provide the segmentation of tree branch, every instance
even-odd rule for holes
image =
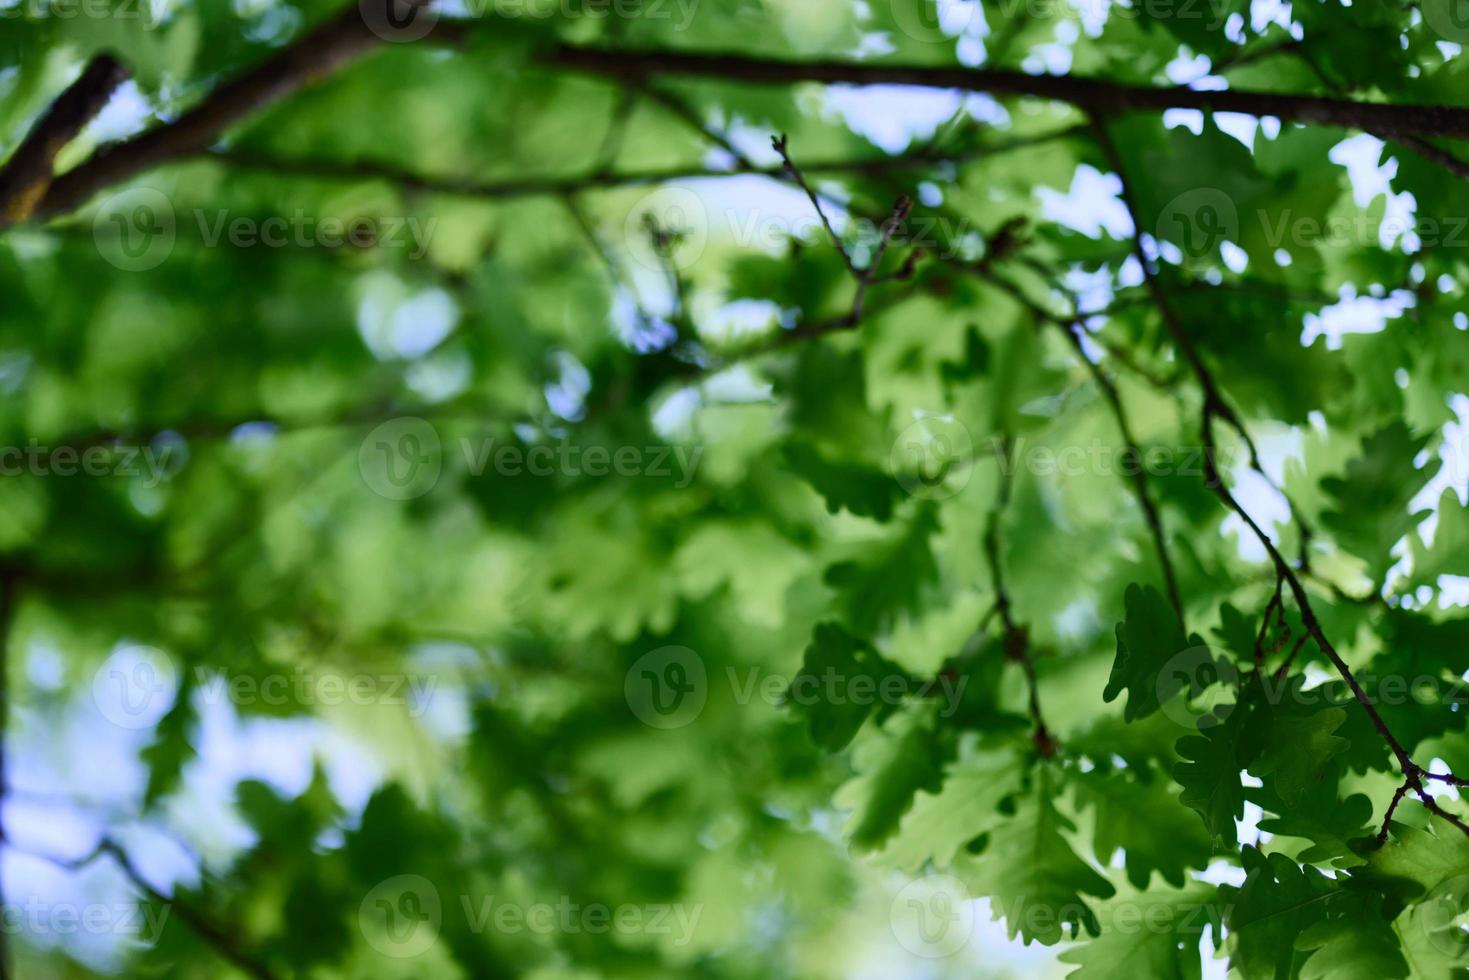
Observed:
[[[821,205],[820,199],[792,160],[788,152],[788,141],[786,135],[782,134],[771,138],[772,147],[780,155],[786,175],[805,192],[843,262],[853,276],[862,279],[864,274],[855,264]]]
[[[76,209],[102,189],[135,176],[156,166],[206,149],[224,130],[314,81],[324,78],[383,42],[365,23],[357,4],[353,4],[249,70],[219,85],[205,99],[174,121],[153,128],[127,140],[101,148],[81,164],[55,179],[32,213],[41,219]]]
[[[196,154],[229,166],[291,176],[341,181],[381,180],[407,190],[492,200],[541,195],[558,196],[581,191],[651,185],[677,180],[727,178],[750,175],[785,181],[788,176],[783,166],[722,168],[696,165],[618,172],[593,171],[564,177],[536,177],[486,181],[420,174],[406,169],[372,162],[282,158],[247,150],[213,149]],[[964,162],[981,157],[1026,147],[1071,135],[1075,130],[1069,129],[950,152],[923,150],[881,157],[820,161],[804,164],[804,172],[864,176]]]
[[[261,962],[240,948],[236,940],[210,921],[203,913],[186,903],[166,897],[145,878],[122,847],[109,837],[103,837],[91,852],[77,859],[60,858],[40,852],[27,852],[64,870],[74,872],[82,870],[102,857],[110,857],[135,887],[152,901],[172,911],[224,959],[255,980],[277,980],[277,975]]]
[[[1028,693],[1028,711],[1033,725],[1032,740],[1040,757],[1049,757],[1055,754],[1058,743],[1045,724],[1039,699],[1038,682],[1027,630],[1015,621],[1005,583],[1001,554],[1000,519],[1009,505],[1013,482],[1012,440],[1008,432],[1002,436],[999,453],[1000,480],[996,498],[988,515],[983,544],[995,594],[994,612],[998,614],[1003,629],[1002,650],[1005,659],[1020,666],[1026,678]]]
[[[1133,228],[1133,249],[1148,290],[1169,333],[1198,380],[1204,396],[1202,425],[1204,484],[1251,530],[1268,554],[1278,574],[1289,589],[1307,631],[1347,685],[1394,756],[1404,774],[1405,784],[1414,790],[1427,808],[1442,816],[1469,836],[1469,826],[1440,808],[1424,790],[1420,776],[1423,771],[1395,737],[1351,669],[1324,633],[1299,576],[1269,537],[1229,489],[1217,467],[1213,423],[1216,418],[1224,420],[1247,444],[1253,469],[1265,475],[1254,446],[1241,420],[1227,404],[1214,378],[1198,354],[1166,296],[1144,249],[1136,199],[1120,156],[1101,118],[1094,117],[1094,127],[1099,145],[1121,183],[1121,197],[1131,217]],[[1294,517],[1298,510],[1287,496]],[[1309,534],[1302,523],[1303,536]]]
[[[803,81],[865,85],[898,84],[1053,99],[1099,114],[1181,108],[1276,117],[1286,121],[1347,127],[1392,137],[1431,136],[1469,139],[1469,107],[1379,103],[1319,96],[1237,90],[1203,91],[1177,86],[1138,86],[1078,75],[1033,75],[1005,70],[820,61],[789,61],[728,54],[701,54],[651,50],[633,51],[562,45],[546,51],[538,60],[545,66],[617,78],[637,84],[662,75],[708,77],[758,84],[787,84]],[[56,179],[29,214],[47,218],[75,209],[100,190],[166,162],[201,151],[231,125],[344,66],[381,43],[353,4],[255,67],[226,82],[180,118],[98,151],[82,164]],[[440,21],[428,38],[436,43],[461,44],[479,25],[473,22]]]
[[[654,50],[620,50],[564,45],[547,52],[541,60],[549,66],[626,79],[643,79],[667,75],[717,78],[760,85],[785,85],[801,81],[863,85],[906,85],[1052,99],[1102,114],[1180,109],[1241,113],[1257,117],[1272,116],[1284,121],[1343,127],[1396,136],[1407,134],[1469,139],[1469,107],[1382,103],[1320,96],[1232,89],[1204,91],[1178,86],[1139,86],[1079,75],[1035,75],[1005,70],[830,61],[788,61],[722,53],[688,53]],[[451,38],[457,25],[442,25],[441,37]]]
[[[963,268],[999,288],[1031,311],[1037,318],[1054,326],[1063,333],[1080,360],[1102,392],[1112,412],[1129,457],[1133,462],[1129,478],[1152,537],[1169,601],[1181,623],[1187,622],[1173,564],[1166,548],[1166,537],[1159,512],[1148,486],[1142,462],[1142,451],[1133,434],[1128,416],[1116,385],[1088,355],[1083,344],[1079,313],[1069,317],[1058,316],[1034,301],[1017,286],[991,272],[989,255],[978,263],[958,264]]]
[[[129,76],[128,69],[110,55],[100,53],[91,59],[77,79],[60,94],[36,123],[0,171],[0,228],[26,220],[52,185],[55,158],[105,106],[115,91]]]

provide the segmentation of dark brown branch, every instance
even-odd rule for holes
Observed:
[[[1442,808],[1433,797],[1420,786],[1416,787],[1421,803],[1431,812],[1459,830],[1469,837],[1469,825],[1457,816]],[[1413,779],[1418,778],[1415,773]]]
[[[1391,140],[1462,179],[1469,178],[1469,166],[1458,158],[1427,140],[1407,134],[1396,134],[1386,131],[1372,131],[1372,135],[1384,140]],[[1306,45],[1296,42],[1281,49],[1296,56],[1316,77],[1328,91],[1337,96],[1342,94],[1341,88],[1323,68]]]
[[[1203,436],[1205,441],[1204,464],[1206,483],[1229,509],[1243,521],[1263,546],[1291,592],[1301,616],[1304,627],[1343,679],[1396,759],[1408,783],[1428,808],[1444,817],[1469,836],[1469,826],[1444,811],[1433,802],[1421,785],[1420,774],[1424,771],[1412,759],[1401,743],[1393,734],[1349,666],[1330,642],[1317,619],[1307,594],[1299,578],[1273,542],[1233,495],[1215,466],[1212,427],[1214,413],[1206,406],[1203,424]]]
[[[1104,114],[1181,109],[1241,113],[1257,117],[1274,116],[1283,121],[1335,126],[1397,136],[1408,134],[1469,139],[1469,107],[1395,104],[1318,96],[1231,89],[1206,91],[1177,86],[1138,86],[1078,75],[1034,75],[1006,70],[829,61],[787,61],[724,53],[686,53],[650,50],[613,50],[565,45],[545,53],[544,64],[627,80],[668,76],[710,77],[761,85],[786,85],[801,81],[863,85],[895,84],[1052,99]],[[453,35],[458,25],[443,25],[446,40]]]
[[[105,106],[115,91],[128,77],[129,71],[112,55],[100,54],[93,57],[76,80],[60,94],[36,123],[0,171],[0,228],[26,220],[47,192],[53,180],[55,158]]]
[[[312,82],[327,77],[383,42],[370,30],[355,3],[252,68],[220,85],[199,103],[176,120],[150,129],[122,142],[103,147],[78,166],[56,178],[32,213],[43,218],[74,210],[104,188],[126,180],[159,165],[201,151],[227,129]]]
[[[1379,843],[1385,842],[1388,836],[1391,822],[1398,806],[1410,787],[1410,782],[1406,779],[1397,789],[1385,813],[1377,838]]]
[[[812,188],[789,155],[786,136],[772,136],[772,146],[781,157],[786,175],[806,193],[845,265],[857,282],[850,313],[827,323],[810,325],[804,328],[804,335],[790,330],[792,336],[810,336],[813,329],[828,330],[854,328],[862,321],[868,289],[876,283],[910,279],[916,270],[917,254],[912,252],[899,271],[889,276],[880,275],[880,265],[896,233],[911,212],[912,200],[904,194],[894,202],[891,212],[881,226],[878,244],[871,259],[865,267],[858,267],[841,241],[821,206],[818,193]]]
[[[1167,297],[1144,247],[1140,211],[1120,154],[1101,116],[1092,116],[1093,132],[1101,150],[1121,183],[1121,196],[1132,222],[1132,250],[1142,272],[1145,286],[1170,336],[1198,381],[1203,392],[1206,415],[1211,413],[1227,422],[1245,444],[1250,466],[1267,484],[1286,501],[1301,536],[1300,562],[1303,569],[1309,565],[1308,547],[1312,532],[1300,509],[1264,468],[1256,445],[1249,431],[1217,385]]]
[[[1286,121],[1354,128],[1399,139],[1414,135],[1469,139],[1469,108],[1356,101],[1350,99],[1238,90],[1204,91],[1174,86],[1139,86],[1074,75],[1032,75],[1004,70],[820,61],[786,61],[737,55],[615,50],[562,45],[545,52],[540,59],[545,66],[592,73],[638,83],[665,75],[709,77],[759,84],[789,84],[802,81],[856,84],[901,84],[1054,99],[1100,114],[1182,108],[1276,117]],[[224,130],[317,79],[324,78],[381,43],[353,4],[255,67],[226,82],[180,118],[98,151],[85,162],[57,178],[29,214],[48,217],[76,209],[98,191],[159,165],[206,149]],[[478,25],[471,22],[439,21],[429,38],[437,43],[461,44]]]

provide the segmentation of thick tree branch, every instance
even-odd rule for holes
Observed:
[[[565,45],[547,52],[543,59],[546,65],[625,79],[643,79],[662,76],[711,77],[754,84],[783,85],[804,81],[834,84],[907,85],[1051,99],[1103,114],[1183,108],[1277,117],[1283,121],[1335,126],[1397,136],[1407,134],[1469,139],[1469,107],[1382,103],[1320,96],[1238,90],[1206,91],[1177,86],[1138,86],[1078,75],[1034,75],[1006,70],[826,61],[790,61],[725,54],[614,50]]]
[[[328,76],[383,42],[366,24],[355,3],[252,68],[218,86],[204,100],[172,122],[160,125],[122,142],[103,147],[78,166],[55,179],[32,213],[43,218],[74,210],[99,191],[159,165],[204,150],[228,127],[288,96],[309,83]]]
[[[1469,178],[1469,165],[1457,157],[1428,141],[1417,136],[1381,131],[1372,131],[1373,135],[1385,140],[1392,140],[1404,147],[1462,179]],[[1342,94],[1341,88],[1323,68],[1306,45],[1300,42],[1293,42],[1282,47],[1280,52],[1292,54],[1312,72],[1327,90],[1337,96]]]
[[[93,57],[76,80],[61,93],[36,123],[0,171],[0,227],[26,220],[48,190],[53,180],[55,158],[105,106],[115,91],[128,77],[128,71],[119,61],[107,54],[100,54]]]
[[[1372,102],[1317,96],[1235,90],[1203,91],[1178,86],[1139,86],[1076,75],[1032,75],[1004,70],[823,61],[788,61],[739,55],[617,50],[561,45],[540,55],[542,65],[617,78],[637,84],[662,76],[710,77],[755,84],[788,84],[802,81],[854,84],[900,84],[1052,99],[1102,114],[1184,108],[1277,117],[1285,121],[1341,126],[1393,137],[1430,136],[1469,139],[1469,108]],[[380,44],[354,4],[255,67],[226,82],[180,118],[100,150],[82,164],[56,179],[30,214],[49,217],[75,209],[100,190],[159,165],[201,151],[229,127],[316,79],[325,77]],[[453,44],[463,42],[478,23],[441,21],[430,35],[432,41]]]

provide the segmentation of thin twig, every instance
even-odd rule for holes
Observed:
[[[1254,660],[1257,671],[1261,669],[1265,658],[1264,641],[1269,631],[1273,615],[1279,613],[1283,621],[1282,595],[1283,578],[1277,573],[1273,594],[1264,611],[1254,645]]]
[[[1000,471],[999,487],[988,517],[983,543],[995,594],[994,609],[1001,621],[1003,631],[1002,649],[1005,659],[1020,666],[1026,678],[1028,693],[1028,710],[1033,726],[1032,741],[1040,757],[1050,757],[1057,751],[1058,743],[1045,723],[1039,698],[1038,682],[1027,630],[1014,620],[1010,598],[1006,589],[1001,554],[1000,522],[1010,503],[1013,480],[1012,437],[1006,433],[1002,436],[998,456]]]
[[[136,888],[152,901],[170,910],[223,958],[247,975],[260,980],[277,980],[277,975],[264,964],[241,948],[236,939],[210,921],[204,914],[187,903],[166,896],[150,883],[133,862],[123,847],[108,837],[103,837],[92,851],[78,859],[61,858],[44,853],[27,851],[31,855],[64,870],[75,872],[82,870],[103,857],[109,857]]]
[[[1017,286],[992,271],[991,253],[976,262],[955,264],[1005,292],[1032,312],[1038,319],[1054,326],[1062,332],[1095,382],[1102,391],[1116,422],[1127,453],[1137,465],[1129,466],[1129,478],[1153,540],[1169,601],[1181,624],[1186,624],[1186,616],[1173,565],[1169,555],[1160,513],[1148,486],[1144,469],[1141,465],[1142,451],[1133,433],[1126,409],[1116,385],[1087,354],[1082,340],[1083,328],[1077,315],[1069,317],[1058,315],[1036,302]]]
[[[1398,806],[1410,787],[1409,781],[1405,780],[1397,789],[1385,813],[1383,821],[1377,836],[1378,843],[1386,842],[1392,818]]]
[[[1289,588],[1306,630],[1340,675],[1396,759],[1407,784],[1432,811],[1444,816],[1469,837],[1469,825],[1443,812],[1421,786],[1421,769],[1388,727],[1374,703],[1322,629],[1299,576],[1265,532],[1231,492],[1217,466],[1213,423],[1216,418],[1223,420],[1245,440],[1255,467],[1264,473],[1243,423],[1228,405],[1207,366],[1202,361],[1167,298],[1143,246],[1139,209],[1120,155],[1100,117],[1093,120],[1097,140],[1121,184],[1121,197],[1133,221],[1133,251],[1140,265],[1145,282],[1167,329],[1197,378],[1203,393],[1202,439],[1205,484],[1240,518],[1264,547],[1277,572]]]
[[[1278,681],[1288,676],[1290,669],[1306,642],[1312,636],[1308,631],[1300,635],[1287,658],[1277,669],[1274,674],[1274,679]]]
[[[848,270],[855,277],[861,279],[863,273],[854,262],[825,212],[817,194],[792,160],[788,152],[788,139],[786,135],[772,136],[772,146],[782,159],[785,171],[794,182],[799,185],[806,194]]]

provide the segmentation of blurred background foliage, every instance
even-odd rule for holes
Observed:
[[[596,77],[545,63],[554,43],[991,68],[1436,104],[1463,104],[1459,49],[1416,4],[1213,2],[1198,18],[1102,4],[712,0],[606,8],[589,0],[532,17],[533,3],[438,8],[470,25],[460,44],[390,43],[230,128],[216,144],[0,240],[0,445],[109,450],[107,475],[62,477],[51,463],[0,478],[0,569],[8,590],[4,900],[42,909],[8,938],[16,976],[555,977],[1199,976],[1201,940],[1245,976],[1448,976],[1464,951],[1413,918],[1469,858],[1410,796],[1395,816],[1405,827],[1369,864],[1348,842],[1373,836],[1400,781],[1386,747],[1356,706],[1253,715],[1268,746],[1246,760],[1240,730],[1193,728],[1136,708],[1158,669],[1107,704],[1119,642],[1190,644],[1163,602],[1164,577],[1099,369],[1114,384],[1138,447],[1168,462],[1148,472],[1189,629],[1246,672],[1276,580],[1260,546],[1203,479],[1200,389],[1146,286],[1115,165],[1081,111],[1054,102],[933,90]],[[1108,124],[1159,283],[1265,462],[1255,473],[1238,433],[1218,425],[1223,475],[1301,571],[1325,632],[1362,676],[1430,677],[1434,701],[1382,713],[1414,758],[1469,769],[1455,686],[1464,671],[1466,267],[1469,186],[1403,145],[1333,128],[1180,111],[1123,115]],[[12,146],[93,53],[112,51],[133,75],[58,164],[168,121],[339,8],[324,2],[109,4],[70,14],[21,2],[0,16],[0,133]],[[790,679],[824,665],[910,679],[966,678],[959,711],[921,694],[867,713],[741,695],[745,678]],[[479,902],[554,903],[698,909],[692,930],[536,931],[475,926]],[[675,730],[643,723],[626,693],[640,658],[669,646],[689,649],[706,672],[703,710]],[[981,904],[972,942],[941,959],[903,930],[901,890],[952,873]],[[837,327],[859,287],[769,143],[780,133],[860,265],[873,259],[898,196],[915,200],[855,328]],[[503,472],[461,447],[667,450],[667,473]],[[440,441],[432,487],[397,500],[371,474],[372,433],[409,417],[427,421]],[[344,704],[223,696],[219,685],[284,677],[396,678],[419,693]],[[1088,938],[1108,905],[1239,908],[1229,930]],[[405,946],[376,916],[375,894],[406,915],[401,875],[429,882],[442,904],[432,942]],[[171,911],[155,936],[58,928],[56,908],[136,903]],[[143,190],[166,202],[173,231],[139,266],[109,217]],[[1177,203],[1208,190],[1237,210],[1236,234],[1199,249]],[[305,232],[282,247],[234,243],[219,223],[287,218]],[[955,471],[914,482],[932,431],[963,442]],[[330,247],[319,232],[332,219],[397,235]],[[1310,643],[1293,664],[1311,685],[1341,683]],[[1072,912],[1077,929],[1023,923],[1035,903]],[[120,717],[109,687],[120,676],[147,704]],[[1238,797],[1190,803],[1189,778]],[[1045,465],[1079,446],[1108,465]],[[1279,629],[1301,637],[1300,611],[1288,601]],[[1347,235],[1301,231],[1333,218]]]

